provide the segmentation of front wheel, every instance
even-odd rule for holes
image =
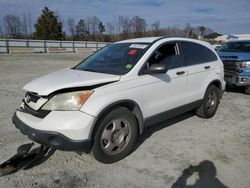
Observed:
[[[100,120],[97,125],[98,127],[94,139],[94,143],[92,149],[92,153],[97,160],[104,163],[112,163],[121,160],[132,152],[134,148],[138,134],[138,127],[137,122],[135,117],[128,109],[124,108],[117,108],[112,111]]]
[[[204,96],[202,105],[197,109],[196,108],[196,112],[197,116],[204,118],[210,118],[214,116],[217,110],[219,103],[220,91],[216,86],[212,85],[210,85],[207,90]]]
[[[245,93],[248,95],[250,95],[250,86],[246,86],[245,89]]]

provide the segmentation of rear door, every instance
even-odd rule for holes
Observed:
[[[209,74],[214,73],[214,71],[216,64],[217,58],[216,56],[211,50],[204,46],[200,44],[192,42],[186,41],[182,41],[180,44],[181,48],[181,52],[183,55],[183,61],[186,67],[188,73],[188,77],[187,90],[186,92],[189,102],[193,102],[202,99],[204,95],[204,85],[209,76]]]

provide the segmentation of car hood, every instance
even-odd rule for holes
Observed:
[[[218,52],[219,55],[222,60],[235,60],[239,61],[250,60],[250,53],[244,53],[228,52]]]
[[[63,89],[74,88],[78,87],[91,86],[99,84],[102,84],[110,82],[114,82],[120,80],[120,76],[119,75],[115,75],[99,73],[86,71],[77,70],[68,68],[68,69],[59,70],[59,71],[40,77],[30,82],[23,87],[24,90],[36,93],[39,95],[44,96],[48,95],[56,91]]]

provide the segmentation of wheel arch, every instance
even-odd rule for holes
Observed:
[[[211,81],[208,85],[206,89],[206,91],[209,87],[209,86],[213,85],[217,87],[220,91],[220,98],[221,98],[223,93],[222,88],[222,84],[220,80],[218,79],[214,79],[216,80]]]
[[[209,87],[211,85],[216,85],[214,86],[218,87],[218,89],[222,90],[222,85],[220,80],[216,79],[216,80],[211,81],[208,86]]]
[[[129,110],[135,115],[137,122],[138,126],[138,130],[139,130],[138,134],[141,134],[143,130],[144,126],[144,121],[143,117],[142,112],[139,106],[135,101],[128,99],[124,100],[120,100],[112,103],[108,105],[103,109],[101,111],[97,116],[95,122],[93,123],[94,125],[90,133],[90,136],[91,140],[94,140],[94,137],[96,132],[98,128],[98,124],[102,118],[106,115],[112,110],[119,107],[123,107],[128,109]]]

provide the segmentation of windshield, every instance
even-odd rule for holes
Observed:
[[[128,73],[136,64],[145,52],[149,46],[149,44],[147,43],[119,43],[115,44],[112,44],[105,47],[98,51],[75,67],[75,69],[79,70],[95,72],[111,74],[122,75]]]
[[[218,52],[237,52],[250,53],[250,42],[229,42],[224,44],[219,48]]]

